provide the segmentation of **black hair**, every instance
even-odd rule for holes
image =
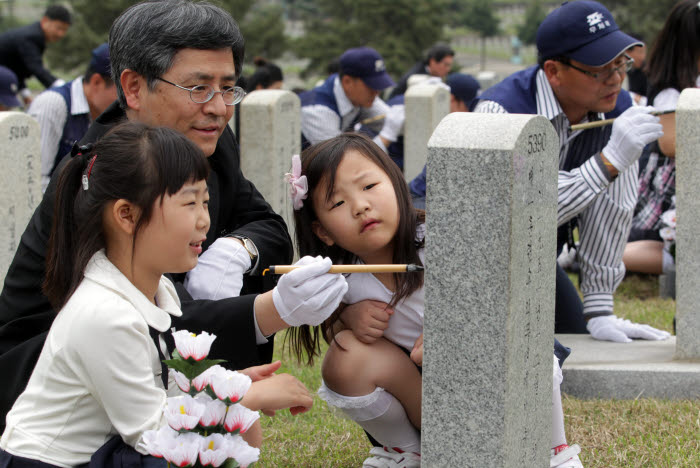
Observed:
[[[122,108],[126,108],[126,100],[119,78],[124,69],[131,69],[145,78],[150,90],[154,89],[157,80],[171,68],[175,55],[181,50],[187,48],[203,50],[215,50],[228,49],[232,51],[236,75],[240,75],[244,54],[244,40],[237,24],[230,14],[221,8],[206,2],[194,2],[186,0],[169,0],[153,1],[149,0],[135,5],[124,11],[114,22],[109,33],[109,41],[112,76],[117,86],[117,97]]]
[[[689,0],[682,0],[675,5],[669,14],[660,32],[657,36],[647,58],[646,72],[650,87],[658,91],[668,88],[674,88],[680,91],[689,87],[694,87],[698,73],[698,59],[700,55],[700,9],[697,1]]]
[[[52,20],[62,21],[63,23],[72,24],[72,18],[70,12],[66,7],[59,5],[49,5],[45,11],[43,16],[44,16]]]
[[[429,64],[430,58],[438,62],[442,61],[447,56],[453,57],[455,54],[454,50],[449,46],[445,44],[435,44],[426,52],[424,62],[425,66]]]
[[[333,191],[337,169],[347,152],[353,150],[358,152],[380,167],[389,176],[396,194],[399,213],[399,224],[394,241],[393,263],[422,265],[417,251],[424,246],[424,239],[416,240],[416,231],[418,224],[425,221],[425,211],[414,209],[408,188],[402,173],[398,167],[381,148],[365,135],[358,133],[345,133],[309,147],[301,154],[302,174],[306,176],[308,185],[308,194],[301,209],[294,211],[297,245],[300,256],[308,255],[329,257],[335,264],[352,264],[358,260],[356,255],[336,245],[328,246],[313,232],[312,225],[318,219],[313,206],[314,194],[325,192],[328,197]],[[290,340],[292,351],[300,361],[305,352],[308,357],[308,362],[312,364],[314,355],[320,355],[319,327],[300,326],[288,331],[287,336]],[[420,288],[423,284],[423,272],[407,274],[393,274],[396,290],[390,305],[394,305]],[[333,337],[332,329],[337,317],[336,313],[322,325],[324,338],[329,342]]]
[[[257,67],[253,75],[246,79],[244,88],[248,93],[256,90],[257,86],[261,85],[263,89],[267,89],[272,83],[283,81],[283,74],[281,69],[277,65],[268,62],[264,59],[256,56],[254,62]]]
[[[120,199],[128,200],[139,208],[140,215],[134,230],[134,242],[141,228],[149,222],[155,202],[163,202],[163,197],[178,192],[185,183],[207,179],[209,172],[209,164],[201,149],[179,132],[165,127],[149,127],[141,123],[127,122],[114,127],[94,145],[84,147],[64,165],[59,175],[55,204],[55,211],[47,250],[46,275],[42,289],[56,311],[65,304],[81,282],[88,262],[97,251],[106,247],[102,213],[109,202]],[[87,179],[88,189],[84,189],[83,178]]]

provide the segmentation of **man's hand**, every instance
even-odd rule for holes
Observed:
[[[340,314],[340,319],[346,327],[350,329],[358,340],[367,344],[371,344],[383,336],[384,331],[388,326],[388,322],[393,312],[389,305],[383,302],[371,300],[365,300],[360,302],[346,306]]]
[[[423,353],[423,335],[422,333],[416,341],[410,354],[410,357],[413,362],[422,367]]]
[[[646,145],[660,138],[664,133],[658,117],[649,114],[655,109],[651,107],[644,107],[632,106],[615,119],[609,141],[603,149],[602,154],[619,172],[623,172],[641,156],[642,150]]]
[[[663,340],[667,339],[671,336],[668,332],[656,329],[648,325],[633,323],[628,320],[619,318],[613,315],[607,316],[594,317],[587,322],[587,328],[591,335],[594,339],[624,343],[631,342],[632,338],[636,338],[648,340]]]
[[[294,264],[301,267],[281,276],[277,285],[273,290],[272,295],[274,306],[281,320],[291,326],[309,325],[314,326],[319,325],[331,315],[338,307],[348,288],[345,278],[340,274],[332,274],[328,273],[332,263],[329,258],[305,256]]]

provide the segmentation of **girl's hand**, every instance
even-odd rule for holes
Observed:
[[[410,357],[413,362],[422,367],[423,353],[423,334],[421,334],[415,343],[413,349],[410,354]]]
[[[268,378],[274,375],[274,374],[281,366],[281,362],[279,360],[271,363],[258,366],[254,366],[238,371],[250,377],[253,382],[254,382]]]
[[[353,333],[358,340],[367,344],[371,344],[383,336],[384,331],[388,326],[389,319],[393,313],[393,309],[387,304],[383,302],[371,300],[365,300],[354,304],[346,306],[340,314],[340,319]]]
[[[294,415],[308,411],[313,406],[313,399],[311,394],[307,388],[296,378],[289,374],[273,374],[266,378],[253,382],[250,388],[241,402],[245,407],[255,411],[259,410],[269,416],[274,416],[276,410],[290,408],[290,412]]]

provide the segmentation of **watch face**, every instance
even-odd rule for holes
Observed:
[[[252,258],[256,258],[258,255],[258,251],[254,243],[248,238],[243,238],[242,241],[243,239],[244,246]]]

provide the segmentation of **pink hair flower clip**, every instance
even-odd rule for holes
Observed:
[[[308,184],[306,176],[301,176],[301,163],[299,155],[293,155],[292,160],[292,172],[285,175],[285,181],[290,184],[290,197],[291,197],[294,210],[298,210],[302,208],[303,204],[303,200],[307,198],[308,188]]]

